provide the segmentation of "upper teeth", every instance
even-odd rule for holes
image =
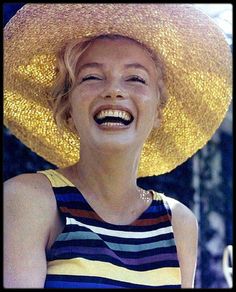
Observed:
[[[117,117],[121,118],[125,120],[129,120],[131,119],[131,115],[128,112],[120,110],[103,110],[99,112],[96,116],[96,118],[101,119],[109,116],[110,117]]]

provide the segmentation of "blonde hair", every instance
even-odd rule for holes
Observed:
[[[125,36],[114,34],[104,34],[97,36],[83,39],[82,41],[75,40],[68,43],[58,52],[57,56],[56,74],[56,78],[54,83],[51,89],[50,96],[51,96],[50,103],[52,107],[53,113],[54,118],[58,126],[68,126],[68,121],[70,117],[70,111],[69,94],[73,89],[76,84],[76,77],[78,61],[82,54],[98,39],[111,39],[109,40],[126,39],[131,40],[146,50],[149,54],[153,60],[155,64],[157,72],[157,86],[159,91],[160,105],[160,109],[163,109],[166,104],[167,100],[167,93],[165,85],[165,70],[164,65],[159,56],[150,49],[150,48],[134,39]]]

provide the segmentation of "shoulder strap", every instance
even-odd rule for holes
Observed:
[[[37,171],[37,173],[41,173],[45,175],[49,180],[53,188],[54,187],[61,187],[70,186],[74,186],[68,179],[61,174],[55,170],[51,169],[47,169],[49,170]]]
[[[161,201],[165,208],[170,219],[171,220],[172,215],[170,206],[169,205],[168,201],[165,194],[164,193],[160,193],[156,191],[153,191],[154,195],[153,199],[154,198],[156,200]]]
[[[150,191],[153,193],[153,199],[159,201],[157,200],[163,201],[164,197],[163,199],[164,194],[158,192],[153,190]]]

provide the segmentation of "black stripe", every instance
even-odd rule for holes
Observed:
[[[81,192],[75,187],[74,186],[70,186],[56,187],[54,185],[53,190],[55,195],[58,194],[67,196],[65,195],[70,194],[72,193],[77,194],[81,196]]]

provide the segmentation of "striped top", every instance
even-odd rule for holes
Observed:
[[[52,185],[59,211],[65,220],[65,227],[47,253],[47,273],[44,288],[181,288],[181,277],[175,242],[171,222],[171,212],[168,206],[164,195],[153,191],[153,199],[151,204],[132,224],[126,225],[117,225],[106,222],[94,211],[80,192],[70,181],[61,174],[52,169],[44,171],[39,171],[47,176]]]

